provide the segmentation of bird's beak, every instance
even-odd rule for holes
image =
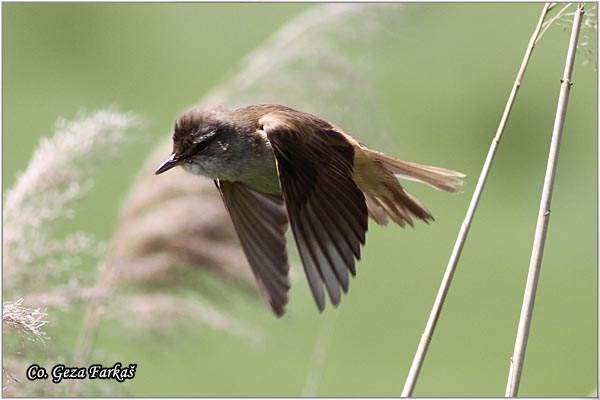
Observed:
[[[162,163],[158,169],[156,170],[155,174],[158,175],[171,169],[175,167],[180,164],[180,159],[179,161],[175,155],[176,154],[172,154],[166,161]]]

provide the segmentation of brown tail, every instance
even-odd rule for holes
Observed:
[[[393,158],[383,154],[369,150],[374,155],[375,159],[381,162],[386,171],[390,172],[397,177],[417,181],[428,185],[438,190],[455,193],[460,191],[457,187],[464,183],[460,178],[466,176],[459,172],[442,168],[418,164]]]
[[[358,186],[364,192],[370,217],[374,219],[379,225],[386,225],[389,217],[403,228],[406,223],[413,226],[413,216],[426,222],[433,219],[429,210],[417,199],[405,190],[396,179],[401,178],[417,181],[428,185],[440,190],[453,193],[459,191],[457,187],[463,183],[460,178],[465,176],[458,172],[441,168],[422,165],[393,158],[363,147],[363,152],[355,154],[355,178]]]

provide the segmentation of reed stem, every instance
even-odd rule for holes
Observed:
[[[518,393],[532,317],[534,304],[550,215],[550,209],[559,153],[572,81],[572,75],[577,46],[584,8],[583,3],[579,3],[574,19],[567,54],[566,62],[561,84],[551,143],[538,216],[531,258],[522,307],[513,355],[511,359],[508,379],[505,397],[516,397]]]
[[[520,68],[510,94],[501,120],[490,147],[476,187],[464,220],[462,224],[447,266],[424,332],[422,335],[405,384],[401,396],[406,397],[412,396],[417,381],[440,315],[454,274],[476,210],[479,202],[499,143],[501,139],[517,95],[534,48],[541,31],[543,23],[549,11],[553,6],[549,3],[545,3],[540,18],[528,45]]]

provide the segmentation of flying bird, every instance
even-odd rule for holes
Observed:
[[[457,192],[463,173],[396,159],[368,148],[342,129],[317,116],[280,105],[263,104],[234,109],[196,107],[182,114],[174,125],[172,154],[155,172],[159,174],[179,165],[190,173],[205,176],[214,180],[232,220],[245,254],[261,291],[277,316],[284,315],[290,289],[288,260],[285,235],[290,225],[313,296],[320,311],[325,310],[325,289],[333,305],[337,306],[341,300],[341,292],[348,293],[349,275],[356,276],[355,262],[360,259],[369,217],[380,225],[387,225],[388,217],[402,227],[416,219],[426,221],[433,220],[432,214],[421,202],[402,187],[397,178],[402,178],[423,183],[445,192]]]

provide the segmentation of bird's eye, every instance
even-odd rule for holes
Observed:
[[[180,158],[187,158],[196,155],[198,155],[205,151],[213,140],[217,132],[218,131],[214,130],[206,134],[196,137],[194,142],[189,145],[182,154]]]
[[[194,153],[199,153],[207,149],[209,140],[205,140],[198,143],[193,146],[194,149],[193,150]]]
[[[190,144],[187,148],[182,154],[181,158],[187,158],[196,155],[200,154],[205,151],[208,147],[210,142],[210,140],[203,140],[198,142]]]

